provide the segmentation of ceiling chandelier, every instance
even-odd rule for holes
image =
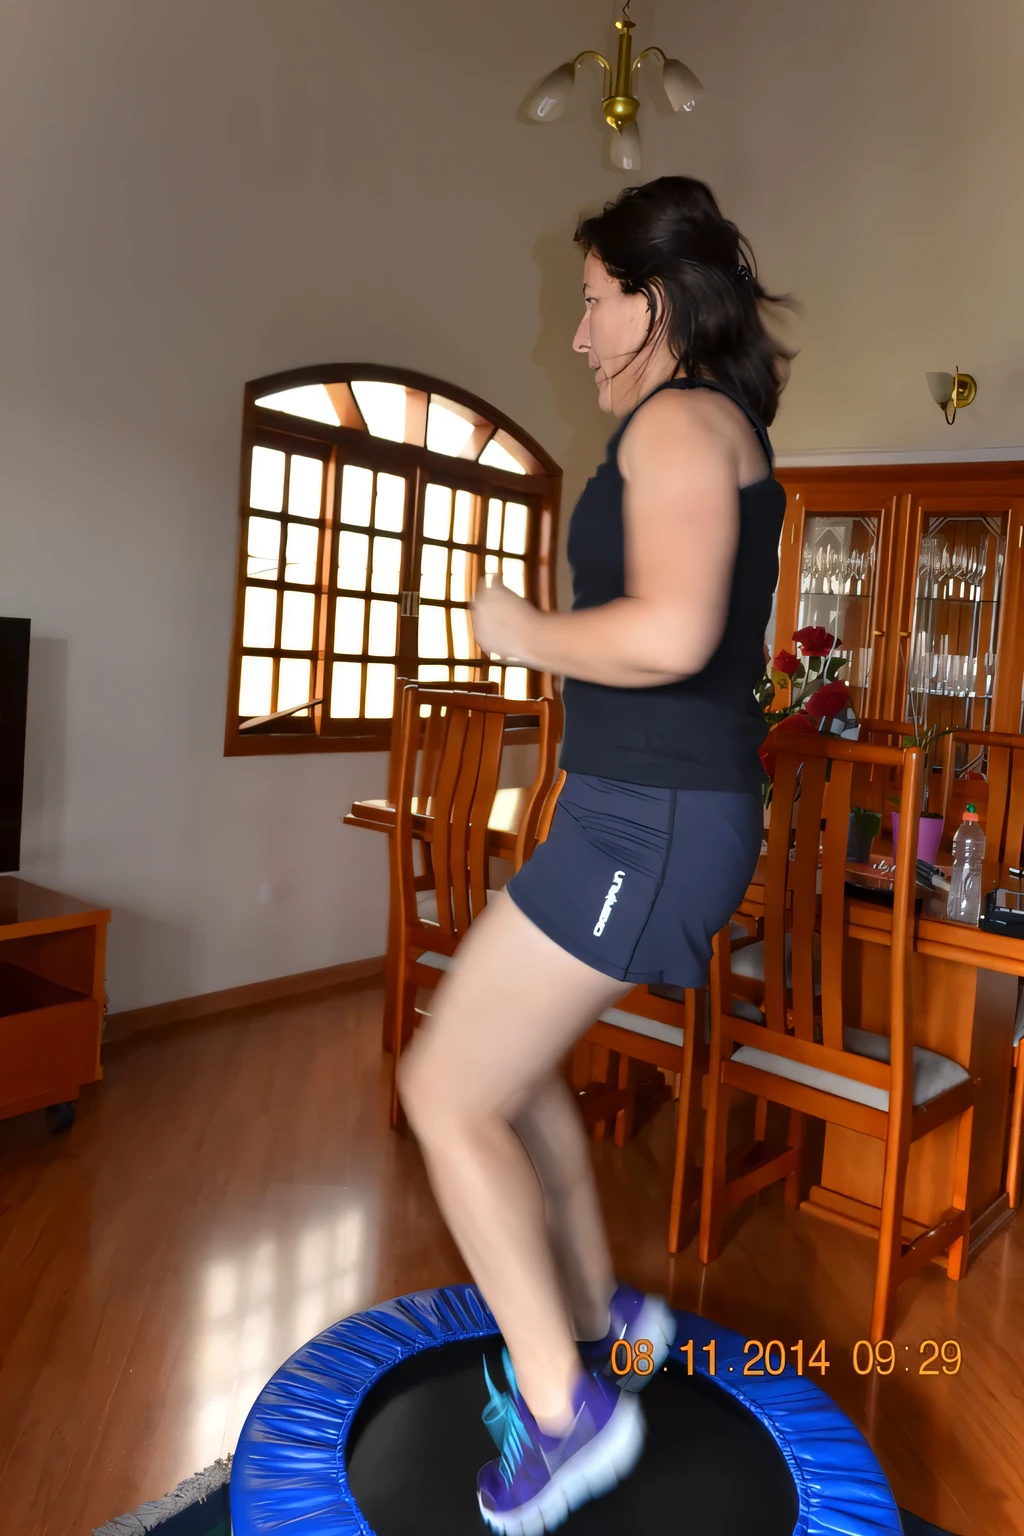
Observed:
[[[606,121],[614,131],[611,149],[612,162],[621,171],[633,173],[640,171],[641,150],[637,119],[640,103],[634,92],[634,78],[642,63],[652,56],[661,60],[663,89],[673,111],[691,111],[703,89],[699,80],[681,61],[668,57],[656,46],[647,47],[633,59],[631,33],[635,26],[629,15],[631,0],[626,0],[621,18],[614,23],[618,37],[614,80],[611,66],[603,54],[587,49],[549,73],[526,104],[526,114],[536,122],[549,122],[560,116],[573,89],[578,66],[585,60],[594,60],[603,70],[605,93],[602,106]]]

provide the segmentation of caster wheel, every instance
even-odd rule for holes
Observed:
[[[71,1128],[75,1121],[77,1105],[73,1100],[46,1107],[45,1118],[48,1131],[52,1134],[56,1134],[67,1131]]]

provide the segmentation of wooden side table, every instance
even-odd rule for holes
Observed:
[[[101,1079],[100,1049],[104,1004],[106,926],[111,913],[13,876],[0,877],[0,1119],[44,1108],[50,1131],[66,1130],[73,1122],[81,1085]]]

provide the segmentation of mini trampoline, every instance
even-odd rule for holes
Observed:
[[[479,1417],[486,1399],[481,1361],[486,1356],[493,1375],[501,1345],[495,1321],[474,1286],[456,1286],[408,1295],[342,1320],[305,1345],[274,1375],[253,1406],[240,1436],[230,1483],[233,1536],[484,1536],[476,1501],[476,1472],[497,1453]],[[879,1536],[902,1531],[899,1513],[883,1472],[861,1434],[820,1388],[788,1367],[781,1376],[743,1377],[744,1338],[687,1312],[678,1312],[677,1344],[668,1363],[642,1396],[649,1434],[644,1454],[632,1476],[611,1494],[576,1511],[562,1529],[570,1536],[620,1536],[623,1530],[659,1536]],[[715,1340],[716,1375],[708,1376],[704,1346]],[[678,1345],[693,1340],[694,1373]]]

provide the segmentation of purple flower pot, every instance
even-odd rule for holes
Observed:
[[[944,824],[941,815],[921,815],[919,827],[917,858],[932,864],[936,863]],[[897,856],[900,820],[900,813],[893,811],[892,816],[892,846],[894,863]]]

